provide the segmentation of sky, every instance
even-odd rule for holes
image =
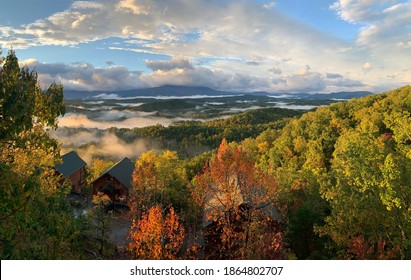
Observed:
[[[220,90],[239,92],[265,91],[273,93],[290,93],[297,92],[320,93],[365,90],[379,92],[411,84],[411,1],[381,0],[274,0],[107,0],[85,1],[55,0],[2,0],[0,12],[0,47],[4,57],[11,48],[16,52],[21,64],[37,71],[43,88],[53,82],[62,83],[65,89],[110,91],[171,85],[202,86]]]

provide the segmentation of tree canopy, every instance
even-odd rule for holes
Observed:
[[[32,71],[25,67],[20,68],[17,57],[13,51],[9,51],[0,69],[0,180],[1,184],[0,193],[0,253],[2,259],[49,259],[84,258],[84,245],[82,236],[86,229],[82,221],[74,219],[73,211],[65,198],[70,189],[61,185],[53,168],[60,158],[58,142],[49,136],[48,130],[57,128],[57,116],[64,114],[63,87],[57,84],[52,84],[47,90],[42,90],[38,82],[36,72]]]

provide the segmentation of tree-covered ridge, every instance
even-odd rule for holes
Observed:
[[[271,144],[271,148],[267,153],[266,160],[262,162],[275,176],[287,208],[290,244],[296,247],[295,252],[302,257],[318,257],[318,249],[333,248],[335,257],[354,258],[410,258],[411,210],[411,153],[411,113],[411,87],[407,86],[393,91],[335,104],[305,114],[299,119],[291,121],[283,130],[280,136]],[[303,232],[306,238],[303,243],[299,237]]]
[[[281,130],[289,120],[294,117],[300,116],[302,112],[294,110],[275,108],[266,108],[249,111],[239,114],[226,119],[220,119],[206,122],[194,121],[183,121],[175,123],[167,127],[160,125],[138,128],[129,129],[113,128],[107,129],[106,132],[113,133],[119,138],[128,143],[130,143],[138,139],[145,139],[149,143],[157,148],[164,149],[170,149],[178,151],[180,156],[189,157],[211,149],[216,149],[224,138],[231,142],[232,141],[239,142],[247,138],[256,137],[265,130],[270,129]]]
[[[248,178],[255,166],[263,176],[271,179],[266,191],[284,218],[284,228],[274,233],[283,235],[284,241],[274,243],[282,248],[281,254],[283,258],[316,259],[322,258],[365,259],[410,259],[410,210],[411,188],[410,125],[411,87],[404,87],[397,90],[320,108],[291,120],[280,130],[268,129],[255,138],[248,138],[240,142],[233,142],[228,146],[224,139],[216,153],[203,157],[198,157],[175,163],[176,166],[184,166],[183,178],[188,181],[187,186],[194,191],[192,196],[202,201],[212,192],[213,186],[218,186],[224,182],[236,189],[230,176],[217,173],[214,177],[210,175],[210,165],[224,154],[223,150],[240,151],[243,156],[235,160],[226,162],[214,170],[229,170],[229,175],[240,163],[240,158],[247,159],[251,164],[243,178]],[[198,212],[198,206],[194,207],[188,203],[188,212],[181,208],[180,214],[188,221],[196,218],[188,219],[185,214]],[[245,256],[242,245],[234,245],[239,251],[229,250],[231,256]],[[229,229],[231,221],[227,219],[220,226],[220,230]],[[155,172],[141,178],[158,178]],[[185,224],[190,228],[200,226],[195,224]],[[234,205],[224,211],[232,213]],[[238,230],[237,243],[243,232]],[[206,207],[205,203],[199,203],[200,207]],[[226,198],[236,191],[230,191]]]

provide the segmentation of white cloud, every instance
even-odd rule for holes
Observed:
[[[362,69],[365,71],[363,72],[368,72],[372,70],[373,67],[372,66],[370,63],[367,62],[363,64]]]
[[[298,46],[319,43],[323,45],[327,45],[321,42],[327,39],[329,47],[337,43],[335,39],[327,38],[314,30],[284,16],[273,10],[268,10],[249,1],[214,1],[164,0],[160,1],[136,0],[109,1],[105,0],[100,3],[88,2],[76,2],[68,9],[20,28],[10,28],[0,27],[5,32],[13,31],[16,35],[24,34],[24,40],[14,47],[23,47],[27,44],[48,45],[74,45],[84,42],[88,42],[111,37],[122,37],[138,43],[135,49],[139,49],[143,46],[147,52],[167,54],[177,57],[182,55],[188,57],[236,57],[251,61],[254,56],[266,57],[273,54],[278,57],[290,58],[294,43]],[[4,41],[13,40],[6,32],[2,37]]]
[[[104,8],[103,4],[97,2],[89,1],[76,1],[72,4],[72,8],[75,9],[89,10],[92,9],[104,9]]]
[[[349,51],[349,53],[356,52],[360,55],[357,57],[366,62],[361,67],[364,75],[372,71],[373,75],[367,75],[362,77],[363,81],[373,85],[376,90],[382,87],[387,89],[387,83],[383,86],[378,84],[386,83],[385,78],[389,75],[391,78],[392,88],[404,84],[411,83],[411,79],[406,74],[396,75],[393,74],[407,68],[411,63],[411,57],[409,54],[409,50],[411,34],[411,1],[385,0],[372,1],[370,0],[341,0],[335,2],[332,6],[338,13],[342,19],[352,23],[359,23],[361,26],[354,48]],[[361,77],[361,72],[356,74]]]
[[[232,73],[224,71],[206,68],[207,67],[196,66],[198,67],[186,68],[179,68],[167,70],[158,70],[150,74],[142,75],[140,78],[142,82],[147,86],[152,87],[158,86],[166,84],[175,85],[202,86],[209,87],[222,90],[241,91],[266,90],[270,90],[268,78],[261,78],[247,74]]]
[[[37,60],[34,58],[30,58],[22,61],[19,61],[19,66],[22,67],[29,67],[29,68],[37,64]]]
[[[79,63],[72,65],[68,65],[61,63],[48,64],[39,62],[34,59],[19,62],[22,66],[34,67],[38,73],[41,84],[45,87],[54,81],[62,83],[66,89],[75,90],[124,90],[128,89],[169,85],[203,86],[221,90],[245,92],[258,91],[264,91],[273,92],[277,91],[292,92],[329,92],[339,87],[364,89],[365,85],[361,82],[339,74],[322,74],[318,72],[312,72],[310,66],[306,65],[301,70],[294,73],[286,74],[275,68],[268,70],[277,77],[252,75],[246,72],[242,73],[236,73],[200,66],[194,66],[187,59],[178,58],[165,61],[147,62],[154,71],[150,73],[143,73],[129,70],[125,67],[113,65],[107,68],[99,68],[87,63]],[[361,69],[369,71],[373,67],[367,62]],[[243,65],[238,60],[233,64]]]
[[[382,8],[385,4],[394,2],[391,0],[340,0],[334,2],[331,6],[332,9],[336,10],[341,19],[345,20],[351,23],[366,22],[377,20],[382,14],[381,6]]]
[[[193,67],[189,60],[188,60],[181,57],[179,58],[174,58],[170,61],[162,61],[156,60],[146,61],[146,66],[152,70],[155,71],[167,71],[175,69],[193,69]]]
[[[98,68],[88,63],[79,63],[72,65],[68,65],[61,63],[41,63],[34,59],[29,59],[20,63],[33,69],[33,66],[38,73],[41,85],[45,87],[54,82],[62,83],[66,89],[83,90],[105,90],[120,89],[137,88],[142,86],[139,79],[141,72],[135,71],[129,71],[126,67],[113,65],[107,68]]]
[[[411,41],[407,41],[409,42],[400,42],[396,44],[397,47],[402,48],[411,48]]]
[[[122,10],[128,12],[130,12],[137,15],[144,14],[144,15],[148,15],[148,9],[144,5],[140,5],[133,0],[121,0],[118,4],[116,8],[118,9],[116,10]]]
[[[273,1],[270,2],[263,5],[263,7],[267,9],[273,9],[276,5],[277,4]]]

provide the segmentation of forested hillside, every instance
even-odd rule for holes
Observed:
[[[218,193],[225,193],[222,213],[240,211],[234,206],[239,193],[254,192],[267,194],[260,198],[275,206],[284,218],[279,226],[268,228],[258,220],[251,219],[241,225],[249,230],[233,236],[236,227],[229,218],[213,220],[218,223],[218,230],[224,233],[220,241],[230,258],[267,257],[295,258],[303,259],[310,258],[377,259],[410,258],[410,231],[411,167],[410,132],[411,87],[404,87],[397,90],[320,108],[288,122],[282,130],[268,129],[256,137],[228,144],[224,139],[217,152],[181,161],[176,153],[170,151],[158,154],[151,152],[142,155],[137,162],[134,175],[132,199],[130,205],[135,223],[132,233],[144,235],[144,228],[140,227],[138,221],[146,221],[155,209],[160,216],[170,212],[158,213],[158,205],[163,209],[173,209],[173,215],[179,215],[187,232],[195,232],[205,226],[203,216],[208,206],[207,197],[216,192],[216,186],[224,186]],[[265,248],[268,244],[275,244],[274,248],[281,248],[281,252],[270,252],[256,257],[250,253]],[[245,240],[250,241],[250,228],[256,231],[251,235],[259,241],[245,246]],[[131,244],[135,258],[146,257],[136,253],[136,243]],[[248,202],[248,206],[256,211],[258,203]],[[229,180],[233,175],[243,182]],[[217,257],[228,257],[220,252]],[[255,212],[251,211],[250,217],[254,217]]]
[[[267,108],[254,110],[236,115],[227,119],[221,119],[207,122],[191,121],[183,121],[175,123],[167,127],[160,125],[142,128],[126,129],[111,128],[106,131],[112,133],[127,142],[131,142],[137,139],[145,139],[149,142],[156,143],[158,147],[177,150],[181,156],[190,156],[197,155],[202,149],[216,149],[224,137],[229,141],[241,141],[250,137],[255,137],[267,129],[282,129],[287,122],[294,116],[299,116],[303,113],[300,111],[276,108]]]
[[[189,217],[194,213],[203,213],[207,207],[206,196],[213,192],[213,186],[224,186],[225,200],[225,212],[235,211],[233,194],[239,185],[242,193],[258,188],[267,195],[266,199],[276,206],[284,218],[283,225],[275,228],[282,239],[262,235],[265,227],[253,220],[248,220],[247,228],[251,227],[261,234],[254,237],[263,242],[252,245],[263,247],[276,241],[284,258],[342,258],[377,259],[410,258],[410,229],[411,169],[410,131],[411,87],[404,87],[396,90],[319,108],[289,122],[280,132],[268,129],[255,138],[229,144],[223,141],[218,150],[210,159],[198,157],[188,160],[180,161],[176,153],[168,152],[161,155],[145,154],[138,160],[133,183],[135,196],[139,197],[138,201],[145,201],[146,208],[140,208],[138,203],[129,205],[140,210],[136,220],[145,219],[145,210],[149,212],[154,205],[172,206],[185,222],[187,230],[205,225],[189,224],[190,220],[196,221],[196,217]],[[240,251],[229,256],[242,257],[250,256],[243,245],[222,244],[230,248],[234,247]],[[249,183],[232,183],[229,178],[234,174],[239,178],[249,178]],[[140,194],[141,189],[150,190],[150,199]],[[229,227],[232,221],[224,220],[222,227]],[[186,197],[201,199],[196,204]],[[229,242],[229,234],[221,242]],[[236,235],[238,241],[246,237]],[[247,250],[259,250],[254,247]],[[222,182],[222,177],[229,181]]]
[[[109,188],[103,188],[92,197],[90,185],[84,186],[84,196],[94,200],[92,206],[85,214],[77,209],[75,203],[69,203],[69,189],[55,173],[53,167],[60,162],[60,145],[49,135],[49,131],[57,127],[56,117],[64,113],[63,86],[53,84],[46,90],[40,90],[35,72],[19,68],[14,52],[10,52],[0,70],[1,117],[0,146],[1,205],[0,250],[2,259],[73,259],[82,258],[191,259],[411,259],[411,87],[407,86],[388,92],[321,107],[302,115],[288,110],[266,109],[206,123],[184,122],[168,127],[157,126],[141,129],[110,129],[127,141],[143,136],[178,148],[178,152],[167,149],[145,152],[136,160],[129,193],[122,206],[129,210],[121,212],[130,223],[128,245],[123,248],[115,247],[108,237],[110,219],[120,214],[112,211],[114,204],[105,193]],[[96,159],[89,169],[88,185],[114,163]],[[207,146],[206,153],[184,153],[184,147],[195,144]]]
[[[303,258],[309,257],[368,258],[410,258],[411,164],[411,114],[411,87],[407,86],[393,91],[320,108],[313,112],[308,113],[288,124],[276,140],[268,144],[269,149],[259,157],[259,164],[265,167],[275,177],[288,219],[287,231],[288,241],[296,255]]]

